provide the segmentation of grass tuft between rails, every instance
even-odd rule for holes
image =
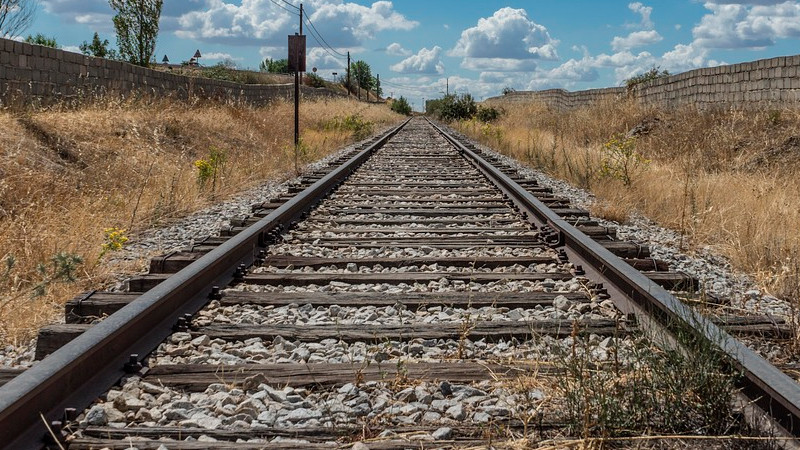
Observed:
[[[140,270],[144,261],[110,267],[104,262],[138,232],[162,225],[269,180],[282,181],[296,175],[293,145],[293,104],[279,100],[263,107],[201,102],[192,104],[167,100],[137,99],[119,101],[96,99],[78,107],[54,107],[42,110],[0,110],[0,305],[0,344],[14,344],[31,338],[38,329],[61,314],[62,303],[79,292],[111,281],[113,272]],[[306,101],[301,106],[302,143],[298,160],[302,164],[314,161],[373,131],[403,119],[381,104],[369,105],[345,99]],[[331,122],[359,125],[332,127]]]
[[[595,194],[598,199],[592,212],[601,217],[624,222],[633,211],[638,211],[661,225],[684,233],[694,246],[711,246],[730,260],[734,267],[753,276],[770,294],[795,301],[799,300],[797,258],[800,253],[800,168],[800,110],[711,111],[705,113],[689,107],[672,110],[651,109],[632,100],[600,102],[588,107],[565,111],[551,109],[539,102],[492,104],[504,110],[499,120],[486,124],[476,121],[456,123],[456,128],[496,150],[555,177],[564,179]]]

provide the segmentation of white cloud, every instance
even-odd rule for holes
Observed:
[[[532,71],[538,67],[536,60],[526,59],[492,58],[464,58],[460,67],[475,71],[505,71],[509,72]]]
[[[677,44],[673,50],[667,52],[661,57],[660,62],[661,68],[669,70],[672,73],[677,73],[698,68],[720,65],[718,61],[709,58],[709,50],[705,48],[699,47],[693,44]]]
[[[635,13],[640,14],[642,18],[641,21],[641,26],[645,29],[652,29],[654,25],[650,17],[652,13],[653,8],[648,6],[643,5],[641,2],[633,2],[628,5],[628,8]]]
[[[308,50],[307,55],[307,67],[309,71],[314,67],[320,70],[328,70],[332,72],[346,69],[346,61],[344,61],[340,58],[332,55],[324,49],[320,47],[315,47]]]
[[[557,48],[558,40],[552,38],[546,28],[530,20],[525,10],[505,7],[496,11],[491,17],[479,19],[477,25],[462,31],[460,39],[449,53],[451,56],[464,57],[461,66],[473,70],[525,70],[533,65],[526,61],[537,59],[550,60],[558,60]]]
[[[442,47],[436,46],[431,49],[423,48],[416,54],[411,56],[396,64],[391,66],[390,69],[396,72],[401,73],[433,74],[434,73],[440,74],[444,73],[444,66],[441,60]]]
[[[175,33],[180,37],[234,45],[254,45],[285,46],[286,36],[296,31],[297,23],[296,16],[281,8],[269,0],[242,0],[240,4],[232,3],[227,0],[206,0],[208,6],[201,11],[193,11],[181,16],[179,21],[181,29]],[[393,10],[393,3],[389,1],[377,1],[368,6],[340,1],[322,0],[311,0],[309,18],[326,42],[336,49],[351,48],[375,37],[378,32],[389,30],[409,30],[418,26],[418,22],[410,20]],[[312,38],[308,42],[309,48],[317,44]]]
[[[674,26],[675,30],[679,30],[678,31],[682,29],[682,24],[675,24]]]
[[[88,25],[100,32],[109,32],[113,31],[112,17],[114,13],[107,0],[41,0],[41,4],[46,12],[59,16],[66,22],[70,22]],[[164,1],[160,23],[160,30],[169,31],[176,29],[178,25],[178,17],[189,12],[202,9],[205,5],[205,0],[185,0],[181,1]]]
[[[202,59],[207,60],[225,60],[240,61],[244,58],[238,57],[234,57],[228,53],[220,52],[210,52],[208,53],[202,53]]]
[[[411,51],[404,48],[398,43],[391,43],[386,49],[386,54],[394,56],[406,56],[411,55]]]
[[[754,6],[746,5],[741,2],[734,2],[709,2],[704,5],[711,13],[704,15],[699,24],[694,27],[693,32],[694,40],[693,45],[698,48],[759,48],[774,45],[777,39],[796,38],[800,37],[800,4],[796,1],[774,2],[770,1],[752,2],[745,3],[759,3]]]
[[[611,43],[612,48],[616,51],[625,50],[633,48],[640,47],[660,42],[663,38],[656,30],[650,30],[646,31],[638,31],[630,33],[627,37],[614,37]]]

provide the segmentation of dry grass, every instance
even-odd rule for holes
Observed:
[[[630,211],[637,210],[664,226],[686,233],[693,245],[709,245],[730,259],[734,267],[754,276],[772,295],[797,300],[799,282],[797,256],[800,252],[800,190],[800,111],[726,111],[703,113],[690,108],[668,111],[645,108],[633,102],[620,101],[603,103],[567,112],[554,111],[541,104],[499,104],[506,112],[494,125],[466,122],[459,125],[461,130],[500,151],[542,170],[593,192],[600,201],[593,212],[614,220],[625,219]],[[620,180],[602,175],[603,145],[616,133],[625,133],[642,123],[651,131],[635,139],[636,152],[650,161],[633,171],[631,186],[625,186]]]
[[[177,218],[267,180],[282,180],[294,175],[293,128],[293,106],[279,101],[262,109],[213,103],[190,105],[175,102],[138,100],[125,103],[105,101],[75,109],[16,112],[0,111],[0,262],[0,343],[14,343],[30,338],[38,328],[58,315],[64,301],[81,291],[105,282],[110,274],[99,257],[104,244],[110,244],[103,230],[109,228],[125,229],[127,235]],[[402,119],[385,107],[340,99],[304,103],[302,107],[303,148],[301,163],[314,161],[353,140],[353,130],[325,127],[330,120],[358,114],[364,123],[379,127]],[[220,167],[215,181],[200,185],[195,161],[208,158],[213,148],[225,155],[225,164]],[[83,262],[73,265],[52,259],[57,254],[79,256]]]

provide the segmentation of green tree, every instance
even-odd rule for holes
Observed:
[[[25,39],[26,44],[27,43],[55,48],[59,48],[55,37],[48,37],[42,34],[43,33],[39,33],[34,36],[30,35]]]
[[[261,62],[259,68],[261,72],[276,73],[288,73],[288,59],[274,59],[268,58]]]
[[[660,70],[660,67],[654,66],[646,72],[632,77],[625,80],[625,85],[629,91],[639,84],[643,83],[659,78],[668,76],[671,74],[666,70]]]
[[[411,115],[412,110],[410,105],[405,97],[402,96],[397,99],[393,100],[391,106],[392,111],[394,111],[400,114]]]
[[[469,119],[475,116],[478,112],[478,108],[473,97],[469,94],[463,94],[458,96],[451,94],[439,99],[429,101],[427,105],[427,113],[438,116],[441,120],[456,120]]]
[[[134,64],[147,67],[154,53],[159,27],[159,22],[163,0],[109,0],[110,7],[115,10],[116,14],[113,19],[114,26],[116,31],[120,58]]]
[[[117,55],[116,50],[109,48],[109,42],[107,39],[101,40],[97,32],[95,32],[91,42],[84,41],[79,47],[83,54],[96,57],[112,59],[116,59]]]
[[[364,60],[360,60],[351,63],[351,77],[354,83],[355,83],[353,87],[359,87],[366,90],[373,90],[375,80],[372,75],[370,66]]]

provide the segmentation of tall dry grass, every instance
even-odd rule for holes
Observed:
[[[665,227],[681,231],[692,246],[710,246],[728,258],[736,268],[753,276],[773,295],[798,301],[800,238],[800,110],[728,111],[702,112],[689,108],[668,111],[645,107],[633,101],[601,102],[590,107],[563,112],[550,109],[540,103],[518,104],[498,104],[506,112],[496,123],[487,125],[472,121],[459,124],[460,130],[504,153],[547,173],[589,190],[598,197],[593,213],[615,220],[624,220],[635,209]],[[635,152],[650,161],[633,170],[630,187],[615,177],[604,176],[600,168],[607,155],[602,146],[614,136],[628,131],[637,126],[649,130],[635,138]]]
[[[31,337],[36,330],[59,314],[65,300],[90,287],[98,288],[111,274],[100,256],[105,246],[114,247],[103,230],[110,228],[125,230],[125,236],[167,222],[267,180],[281,180],[294,176],[293,105],[280,101],[261,108],[210,103],[190,105],[182,102],[137,100],[124,102],[108,101],[93,102],[78,108],[18,112],[0,111],[0,307],[0,343],[14,343]],[[305,102],[300,110],[303,141],[300,164],[319,159],[353,140],[354,129],[329,126],[353,115],[360,117],[360,133],[403,119],[382,105],[370,105],[342,99]],[[212,151],[225,156],[213,182],[200,183],[195,160],[209,160]],[[73,255],[83,260],[76,264]]]

